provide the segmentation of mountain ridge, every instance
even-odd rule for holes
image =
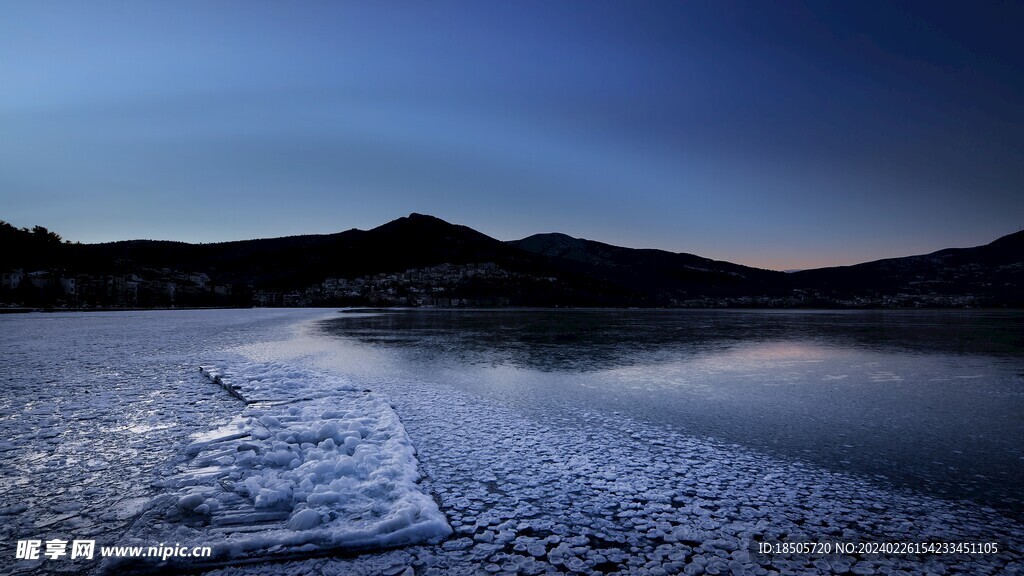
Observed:
[[[44,228],[18,229],[4,222],[0,228],[0,271],[5,272],[5,284],[0,287],[0,302],[13,300],[12,274],[50,270],[62,278],[79,277],[84,285],[97,284],[101,276],[108,285],[131,275],[146,290],[188,271],[206,276],[232,294],[303,293],[301,304],[353,303],[416,304],[441,302],[450,305],[631,306],[900,307],[909,306],[1022,306],[1024,281],[1024,232],[1011,233],[979,247],[943,249],[927,254],[884,259],[852,265],[786,272],[767,270],[686,253],[647,248],[627,248],[558,233],[535,234],[518,240],[500,241],[471,228],[428,215],[413,213],[367,230],[353,229],[340,232],[199,244],[162,240],[131,240],[94,244],[69,244]],[[420,270],[430,271],[432,285],[408,279],[354,296],[318,296],[314,288],[330,280],[367,282],[378,275],[416,276]],[[109,305],[111,288],[92,287],[97,305]],[[445,266],[449,277],[440,281],[436,269]],[[232,305],[246,305],[248,296],[233,299]],[[175,305],[173,286],[164,288]],[[338,294],[356,294],[354,288]]]

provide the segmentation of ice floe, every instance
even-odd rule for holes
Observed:
[[[332,551],[348,552],[440,540],[452,532],[434,500],[421,489],[419,469],[413,446],[399,418],[387,400],[334,376],[278,363],[239,363],[228,366],[202,366],[203,374],[248,403],[243,412],[229,425],[205,435],[184,449],[189,458],[174,469],[163,483],[163,494],[155,499],[120,544],[127,546],[151,546],[161,541],[187,547],[206,546],[213,548],[210,559],[183,558],[179,565],[190,568],[293,557]],[[173,559],[110,561],[105,568],[109,571],[162,569],[176,566]]]

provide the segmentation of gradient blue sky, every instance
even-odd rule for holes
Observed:
[[[935,2],[437,2],[13,1],[0,2],[0,218],[19,226],[42,225],[82,243],[144,237],[201,242],[369,228],[414,211],[432,214],[505,240],[551,230],[632,247],[655,247],[777,269],[843,264],[988,242],[1024,226],[1024,9],[1019,3]]]

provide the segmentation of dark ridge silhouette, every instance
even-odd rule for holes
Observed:
[[[574,238],[558,233],[535,235],[509,243],[526,251],[544,255],[554,259],[563,266],[646,294],[649,299],[660,302],[712,296],[775,295],[781,294],[785,279],[782,273],[754,268],[684,253],[675,253],[654,249],[634,249],[615,246],[595,241]]]
[[[974,296],[981,305],[1024,307],[1024,230],[1000,238],[986,245],[970,248],[950,248],[923,255],[886,259],[849,266],[806,270],[790,274],[795,286],[808,286],[831,298],[876,297],[880,295],[903,294],[931,294],[950,297]]]
[[[0,222],[0,271],[5,272],[5,287],[0,289],[0,302],[15,303],[33,301],[68,303],[54,288],[58,278],[77,278],[97,293],[106,290],[107,300],[97,297],[96,303],[115,306],[110,286],[130,276],[147,290],[169,277],[203,273],[210,284],[178,291],[179,295],[214,291],[216,285],[233,297],[195,301],[250,306],[260,292],[294,294],[288,302],[276,296],[269,302],[313,305],[348,304],[591,306],[909,307],[1024,306],[1024,232],[1010,234],[984,246],[941,250],[930,254],[882,260],[850,266],[782,273],[663,250],[625,248],[556,233],[535,235],[504,243],[465,226],[452,224],[435,217],[414,213],[369,230],[204,244],[146,240],[135,240],[88,245],[68,243],[46,228],[20,229]],[[361,295],[325,295],[318,287],[327,279],[347,279],[360,285]],[[48,287],[45,299],[28,288],[11,289],[10,273],[26,274],[37,273],[32,285]],[[159,302],[177,303],[171,295]]]

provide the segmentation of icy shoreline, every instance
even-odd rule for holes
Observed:
[[[123,546],[151,546],[159,542],[212,547],[212,557],[203,559],[121,560],[105,563],[105,572],[175,568],[191,569],[340,552],[352,552],[439,541],[452,531],[433,499],[422,491],[415,451],[399,418],[386,399],[333,376],[284,364],[237,362],[226,366],[201,366],[202,374],[247,403],[245,410],[230,424],[185,448],[190,460],[177,466],[163,483],[163,494],[156,498],[119,544]]]

